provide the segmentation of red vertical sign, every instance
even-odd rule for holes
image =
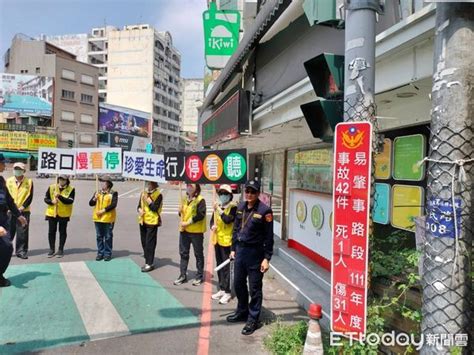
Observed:
[[[369,122],[344,122],[336,125],[335,140],[333,182],[333,226],[331,300],[331,327],[334,332],[343,333],[359,338],[366,330],[367,296],[368,242],[370,203],[371,175],[371,155],[372,127]]]

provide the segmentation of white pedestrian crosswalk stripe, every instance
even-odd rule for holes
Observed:
[[[96,340],[126,335],[130,334],[129,329],[110,300],[102,289],[100,285],[85,263],[82,261],[78,262],[59,263],[63,274],[73,297],[87,332],[91,340]]]

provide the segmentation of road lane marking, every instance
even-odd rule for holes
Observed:
[[[204,282],[202,303],[201,324],[199,332],[197,355],[206,355],[209,353],[210,333],[211,325],[212,305],[212,301],[211,297],[212,293],[212,285],[211,280],[213,264],[213,245],[209,240],[208,247],[207,260],[205,270],[205,278]]]
[[[127,195],[137,190],[142,189],[142,187],[135,187],[137,188],[133,188],[133,189],[126,192],[122,194],[119,194],[118,197],[122,197]]]
[[[88,334],[91,340],[96,340],[126,335],[130,334],[128,327],[122,319],[112,303],[103,290],[92,273],[84,262],[74,262],[60,263],[60,266],[75,302]]]
[[[108,262],[87,261],[86,264],[126,324],[131,334],[183,327],[191,327],[196,328],[200,325],[198,318],[165,288],[148,273],[142,273],[139,265],[129,258],[115,258]]]

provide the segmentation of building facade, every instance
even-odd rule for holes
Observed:
[[[330,284],[320,280],[329,280],[332,236],[333,142],[332,132],[315,137],[311,125],[330,126],[317,116],[305,117],[301,106],[319,99],[316,95],[304,64],[324,53],[344,56],[344,31],[334,26],[310,24],[299,1],[266,1],[259,11],[259,23],[253,24],[259,33],[246,33],[235,53],[229,60],[205,98],[199,117],[198,149],[210,146],[214,149],[233,149],[246,147],[249,160],[249,175],[262,181],[262,198],[271,205],[274,213],[274,234],[282,239],[276,244],[282,255],[301,255],[308,257],[301,263],[312,264],[311,269],[317,277],[314,286],[301,300],[303,307],[312,301],[329,300]],[[398,172],[414,158],[414,164],[426,154],[429,135],[433,65],[433,41],[435,34],[435,5],[419,3],[408,11],[400,2],[386,0],[385,14],[379,18],[376,28],[375,98],[379,128],[385,139],[384,154],[384,173],[376,177],[376,183],[387,192],[382,218],[374,223],[376,232],[386,236],[395,231],[414,232],[413,218],[423,214],[423,193],[426,186],[426,176],[420,169],[413,178]],[[251,117],[238,117],[231,123],[219,122],[219,117],[229,117],[237,109],[231,105],[236,96],[246,92],[250,96]],[[239,127],[244,120],[250,121],[250,133],[241,131]],[[323,309],[330,309],[329,302],[323,301]]]
[[[75,55],[64,50],[44,40],[37,40],[18,35],[13,38],[12,43],[5,56],[5,72],[15,74],[30,74],[54,77],[53,112],[52,125],[56,130],[58,141],[58,147],[67,147],[71,140],[75,146],[92,147],[97,146],[98,85],[98,69],[91,65],[78,61]]]
[[[204,79],[183,79],[182,82],[182,107],[181,105],[182,115],[181,130],[185,132],[190,132],[197,133],[198,119],[198,108],[202,105],[204,97]]]
[[[86,62],[95,66],[99,69],[99,101],[109,104],[122,106],[141,111],[153,113],[153,143],[155,151],[174,150],[179,149],[179,136],[181,113],[181,56],[177,49],[173,46],[171,33],[157,31],[149,24],[126,25],[121,29],[111,26],[93,28],[87,38],[87,58]],[[68,41],[61,36],[46,37],[61,48],[64,42],[71,50],[84,51],[84,44],[73,48]],[[84,35],[72,35],[80,38]]]

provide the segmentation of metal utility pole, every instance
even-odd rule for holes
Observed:
[[[426,227],[423,255],[423,269],[421,281],[423,290],[422,317],[422,333],[425,339],[421,354],[449,354],[454,346],[459,345],[464,353],[472,353],[474,336],[472,332],[473,312],[472,277],[472,248],[474,229],[473,183],[474,173],[474,99],[473,95],[474,77],[474,58],[472,48],[474,41],[474,3],[437,3],[436,16],[436,34],[434,46],[434,71],[432,93],[431,131],[428,167]],[[427,339],[435,340],[438,346],[429,345]],[[471,344],[467,346],[461,345],[468,342],[468,336]],[[443,343],[443,337],[448,339]]]
[[[369,121],[373,123],[375,128],[375,101],[374,97],[375,75],[375,35],[376,13],[381,11],[380,0],[346,0],[345,6],[346,10],[345,27],[345,72],[344,95],[344,121]]]

